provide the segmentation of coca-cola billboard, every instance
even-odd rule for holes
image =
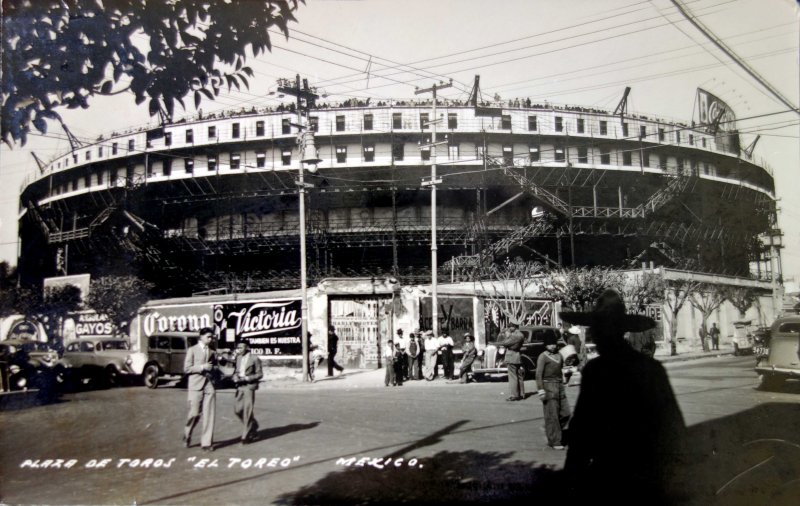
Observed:
[[[282,300],[254,301],[215,304],[213,310],[214,323],[220,331],[220,340],[227,342],[247,341],[254,354],[266,356],[285,355],[302,355],[301,330],[301,302],[296,299]]]

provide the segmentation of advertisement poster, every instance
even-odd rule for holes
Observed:
[[[227,344],[245,341],[250,345],[252,353],[262,356],[293,355],[302,355],[302,343],[300,338],[301,326],[301,301],[296,299],[290,300],[276,300],[217,304],[213,305],[214,324],[220,330],[219,341]]]
[[[463,336],[465,332],[475,334],[474,323],[473,297],[438,297],[439,306],[438,311],[438,329],[447,329],[454,342],[457,349],[463,345]],[[419,329],[424,330],[432,330],[432,310],[430,297],[422,297],[420,301],[420,312]]]

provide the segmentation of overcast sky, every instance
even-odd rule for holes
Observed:
[[[785,277],[800,280],[800,165],[799,116],[785,107],[718,49],[681,16],[670,0],[569,0],[498,0],[489,3],[484,0],[311,0],[299,8],[287,42],[279,33],[273,39],[273,52],[247,61],[257,73],[248,90],[227,94],[215,102],[203,101],[202,111],[276,104],[275,79],[301,74],[332,102],[358,97],[377,99],[414,97],[414,86],[426,87],[436,81],[452,78],[455,86],[439,93],[445,97],[466,99],[475,74],[480,74],[483,94],[508,98],[529,97],[534,101],[614,109],[626,85],[632,87],[628,111],[690,123],[698,85],[727,101],[738,117],[743,147],[762,134],[754,155],[774,169],[785,247],[783,257]],[[798,13],[792,0],[682,0],[693,14],[796,106],[799,84]],[[16,263],[18,190],[24,178],[39,172],[30,154],[31,150],[46,161],[70,149],[58,125],[52,124],[47,136],[32,136],[25,147],[0,147],[0,240],[0,259]],[[150,123],[146,106],[136,107],[130,94],[91,100],[89,110],[61,112],[74,135],[89,141],[110,131]]]

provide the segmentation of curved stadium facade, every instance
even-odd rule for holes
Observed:
[[[462,280],[476,275],[476,265],[510,256],[542,261],[552,265],[608,265],[632,268],[644,262],[705,272],[749,276],[752,266],[770,262],[759,237],[775,227],[775,190],[772,172],[740,149],[737,133],[630,114],[621,115],[592,109],[515,102],[490,111],[440,100],[437,107],[437,205],[438,256],[443,277]],[[151,129],[109,134],[91,144],[81,144],[47,164],[22,188],[20,201],[21,273],[29,279],[76,273],[107,274],[136,272],[157,282],[165,294],[182,295],[221,288],[242,293],[299,286],[299,227],[297,174],[301,167],[295,110],[255,109],[188,119]],[[351,103],[339,106],[319,105],[307,113],[321,161],[317,174],[306,173],[309,278],[312,283],[326,277],[394,276],[404,284],[430,281],[431,189],[422,182],[431,178],[431,102]],[[532,208],[546,209],[546,219],[531,218]]]

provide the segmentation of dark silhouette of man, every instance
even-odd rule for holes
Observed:
[[[335,362],[335,357],[338,351],[338,344],[339,338],[335,331],[335,326],[329,326],[327,344],[328,354],[327,361],[328,371],[327,376],[329,377],[333,376],[333,370],[335,369],[342,373],[344,368],[342,366]]]
[[[568,450],[565,466],[567,481],[573,488],[574,499],[602,504],[604,498],[614,504],[669,504],[679,501],[674,492],[683,488],[676,472],[683,455],[686,428],[665,370],[659,362],[633,349],[624,338],[625,332],[643,332],[656,324],[649,317],[627,314],[623,300],[616,291],[607,290],[600,295],[592,312],[565,312],[560,315],[562,320],[590,328],[599,356],[586,364],[582,372],[581,389],[569,427]]]

